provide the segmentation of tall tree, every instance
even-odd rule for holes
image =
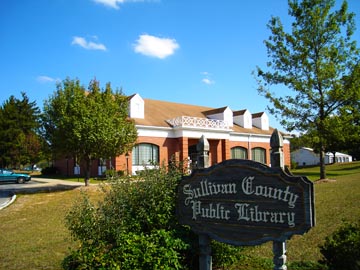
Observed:
[[[348,6],[345,0],[339,10],[334,11],[335,0],[289,0],[289,15],[293,17],[291,32],[286,32],[280,18],[272,17],[268,24],[271,34],[269,38],[265,43],[270,60],[267,64],[267,70],[257,67],[258,92],[268,99],[273,106],[269,110],[279,118],[283,126],[289,131],[295,130],[304,131],[311,129],[315,130],[319,136],[320,158],[320,178],[326,178],[324,158],[325,144],[324,136],[328,130],[325,123],[330,116],[338,113],[339,109],[358,100],[360,88],[353,87],[351,82],[355,80],[356,69],[359,62],[359,50],[356,46],[356,42],[351,39],[355,29],[354,13],[348,12]],[[280,84],[293,91],[284,95],[273,93],[269,88]]]
[[[28,134],[27,134],[25,138],[25,143],[23,146],[23,151],[24,155],[23,164],[31,164],[32,168],[33,168],[36,163],[44,159],[46,156],[44,149],[45,145],[44,146],[43,140],[37,133],[33,132]]]
[[[40,111],[35,102],[31,102],[25,93],[21,92],[22,99],[20,100],[12,96],[7,100],[5,101],[0,110],[0,142],[1,166],[6,167],[16,167],[27,164],[30,160],[34,160],[34,156],[31,159],[27,150],[28,140],[31,136],[33,144],[38,138],[36,131],[39,126],[39,117]],[[37,155],[37,153],[30,154],[33,156]]]
[[[340,112],[341,117],[345,123],[344,128],[349,137],[347,141],[347,150],[352,156],[358,160],[360,160],[360,135],[359,137],[360,131],[360,91],[358,91],[358,96],[353,103],[346,106],[341,109]],[[354,70],[352,75],[348,81],[346,79],[347,87],[356,89],[360,89],[360,64],[359,62]]]
[[[113,91],[109,82],[106,86],[104,90],[100,89],[98,81],[94,80],[91,81],[87,90],[81,85],[79,80],[65,79],[62,84],[58,84],[56,92],[44,103],[43,124],[45,138],[49,143],[53,153],[63,157],[68,156],[76,157],[85,167],[85,185],[88,185],[90,176],[92,160],[97,159],[114,157],[127,152],[132,149],[134,143],[137,137],[137,132],[134,123],[128,119],[128,99],[119,91]]]

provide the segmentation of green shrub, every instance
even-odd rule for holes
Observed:
[[[113,179],[115,177],[123,177],[125,174],[126,173],[122,170],[115,171],[117,170],[114,169],[108,169],[104,172],[104,176],[105,175],[107,179]]]
[[[118,175],[117,174],[117,173],[115,169],[107,169],[104,173],[104,174],[106,177],[107,178],[112,178]]]
[[[237,247],[214,241],[211,242],[212,254],[212,259],[216,268],[228,269],[228,267],[234,264],[240,260],[242,259],[241,251],[243,250],[243,247]]]
[[[167,170],[164,166],[156,170],[144,170],[141,180],[135,181],[125,178],[115,179],[110,186],[103,186],[104,199],[95,204],[91,202],[87,194],[83,194],[82,202],[75,204],[66,217],[66,224],[75,240],[80,241],[80,248],[64,259],[63,264],[64,269],[191,269],[196,269],[198,265],[198,237],[188,228],[179,224],[175,215],[176,193],[177,186],[182,176],[182,166],[175,167],[173,163],[171,169]],[[222,244],[214,244],[213,245],[213,265],[227,266],[235,260],[233,256],[237,255],[238,250]]]
[[[298,163],[292,160],[291,161],[291,169],[297,169],[298,165]]]
[[[293,262],[289,262],[288,267],[289,269],[294,270],[327,270],[327,267],[323,264],[318,262],[304,261],[295,262],[297,261]]]
[[[115,260],[117,259],[116,255],[116,250],[112,249],[108,247],[104,244],[99,244],[97,245],[89,245],[82,246],[79,250],[73,251],[71,255],[67,256],[62,263],[62,267],[65,269],[77,269],[88,270],[92,269],[105,270],[121,270],[119,263]]]
[[[70,256],[66,257],[62,264],[64,269],[102,269],[106,270],[129,269],[182,269],[181,263],[182,259],[178,251],[186,248],[186,245],[179,239],[174,238],[171,232],[163,230],[158,230],[148,234],[139,233],[141,234],[132,233],[122,234],[117,245],[109,245],[105,243],[99,243],[96,245],[86,245],[76,251],[72,252]]]
[[[324,258],[322,262],[326,264],[329,268],[329,270],[360,270],[360,222],[357,223],[346,223],[342,226],[330,236],[326,237],[325,242],[321,247],[320,245],[320,251]]]

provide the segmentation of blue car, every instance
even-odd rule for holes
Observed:
[[[27,182],[31,180],[31,176],[27,174],[17,173],[12,172],[14,171],[4,169],[0,169],[0,182],[10,182],[23,183]]]

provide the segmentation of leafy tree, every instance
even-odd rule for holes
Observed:
[[[355,159],[359,158],[360,144],[360,139],[358,135],[360,132],[360,118],[359,105],[355,106],[346,106],[341,109],[339,115],[333,115],[326,119],[324,122],[327,131],[324,135],[324,147],[326,152],[331,152],[335,156],[335,152],[345,152],[350,154]],[[304,146],[312,147],[316,153],[319,153],[319,135],[316,130],[309,129],[306,133],[291,139],[291,151],[294,151]],[[334,158],[334,163],[337,161]]]
[[[46,154],[45,155],[44,148],[45,146],[42,138],[36,133],[30,133],[26,135],[25,139],[25,143],[23,146],[24,155],[25,159],[24,158],[23,164],[28,164],[34,165],[45,158]]]
[[[128,98],[119,91],[113,91],[109,82],[103,91],[100,91],[99,82],[95,80],[91,81],[87,90],[80,84],[79,80],[65,79],[63,83],[57,85],[57,89],[53,96],[46,100],[44,106],[43,121],[44,137],[49,144],[54,154],[59,157],[72,156],[77,158],[85,167],[85,185],[88,185],[90,176],[92,160],[102,158],[110,158],[128,152],[132,147],[137,137],[137,133],[134,123],[128,119]]]
[[[327,131],[324,135],[325,140],[325,145],[324,147],[326,152],[329,152],[333,154],[334,160],[333,158],[333,163],[337,162],[335,156],[336,152],[345,151],[346,151],[346,147],[347,141],[350,137],[350,134],[347,132],[345,119],[340,117],[336,115],[333,116],[329,117],[325,122],[326,129]]]
[[[22,99],[20,100],[12,96],[7,100],[5,101],[0,110],[0,145],[1,165],[4,167],[16,167],[32,162],[36,163],[38,160],[39,149],[34,149],[34,147],[39,141],[39,137],[37,134],[37,130],[39,126],[39,117],[40,111],[35,102],[30,102],[28,98],[24,92],[22,92]],[[33,151],[29,152],[29,148],[33,148]]]
[[[304,135],[302,140],[307,139],[307,145],[313,148],[316,153],[320,153],[323,146],[324,151],[332,153],[334,157],[333,162],[334,163],[336,162],[335,155],[336,152],[344,151],[347,152],[347,143],[350,137],[351,137],[350,130],[346,128],[347,123],[346,119],[337,115],[334,115],[329,117],[324,120],[324,124],[326,132],[325,134],[322,134],[322,140],[320,139],[321,135],[320,135],[318,130],[314,129],[309,129],[305,135]],[[322,144],[319,143],[322,142]]]
[[[293,17],[291,33],[286,33],[279,17],[272,17],[268,24],[271,35],[265,43],[270,60],[267,64],[267,72],[258,66],[256,74],[259,85],[258,89],[260,94],[264,95],[274,106],[268,110],[282,120],[282,125],[289,131],[295,130],[304,131],[309,129],[316,130],[319,137],[320,159],[320,178],[326,178],[324,159],[325,143],[325,135],[329,128],[325,123],[330,116],[338,113],[339,109],[356,101],[358,102],[360,88],[355,87],[354,83],[359,63],[359,51],[356,46],[356,42],[351,40],[355,27],[354,13],[349,13],[347,2],[343,2],[339,10],[333,11],[335,0],[289,0],[289,15]],[[270,87],[279,84],[291,90],[293,94],[282,95],[271,92]]]
[[[346,149],[349,154],[353,156],[354,159],[359,160],[360,160],[360,135],[359,137],[360,131],[360,106],[358,105],[357,107],[353,107],[349,110],[344,110],[346,111],[341,114],[343,118],[347,119],[347,123],[344,127],[344,131],[348,134],[346,146]]]
[[[343,128],[343,132],[347,133],[348,139],[346,145],[346,149],[351,155],[359,160],[360,158],[360,135],[359,137],[360,131],[360,94],[358,91],[358,95],[352,104],[348,105],[340,109],[340,115],[344,123]],[[359,62],[354,71],[351,77],[354,79],[350,79],[346,82],[349,88],[360,89],[360,64]]]
[[[312,147],[312,138],[306,134],[301,134],[297,136],[293,135],[293,136],[290,140],[291,142],[290,147],[290,151],[292,152],[297,150],[303,147]]]

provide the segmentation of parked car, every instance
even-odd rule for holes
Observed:
[[[23,183],[27,182],[31,180],[31,176],[27,174],[18,173],[14,173],[13,171],[5,169],[0,169],[0,182],[10,182]]]

